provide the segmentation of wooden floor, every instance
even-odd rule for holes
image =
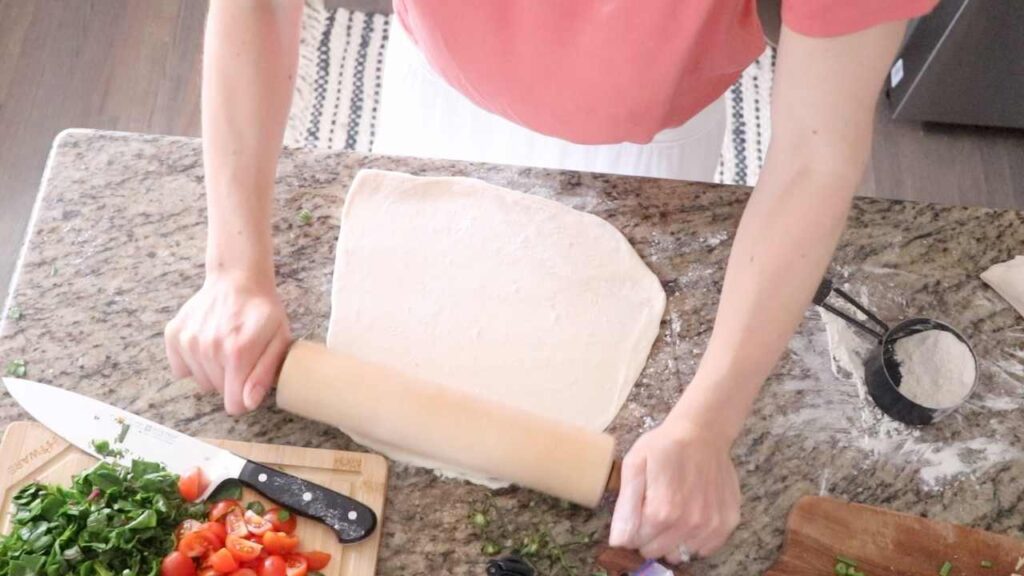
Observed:
[[[57,133],[70,126],[195,136],[199,135],[199,81],[202,29],[206,4],[201,0],[0,0],[0,287],[6,287],[16,259],[50,144]],[[873,159],[862,187],[862,194],[935,202],[1024,209],[1024,132],[890,123],[880,109]],[[361,9],[380,10],[388,5],[387,0],[330,0],[327,5],[342,4]]]

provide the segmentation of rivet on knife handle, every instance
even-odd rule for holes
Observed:
[[[248,460],[239,476],[239,480],[275,502],[299,514],[322,522],[331,528],[342,543],[352,543],[365,539],[373,532],[377,524],[377,517],[372,509],[352,498],[314,483]]]

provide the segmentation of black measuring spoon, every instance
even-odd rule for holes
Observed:
[[[917,426],[930,424],[955,411],[973,392],[977,382],[977,360],[973,349],[965,337],[950,325],[940,321],[920,317],[908,319],[890,327],[875,314],[857,301],[845,291],[835,286],[829,278],[824,278],[815,294],[813,302],[817,305],[871,336],[877,343],[865,359],[864,368],[865,384],[872,399],[883,412],[898,421]],[[941,330],[952,334],[967,347],[975,364],[975,379],[970,389],[958,403],[952,406],[937,408],[922,405],[906,397],[899,389],[902,377],[899,363],[895,355],[895,344],[899,339],[929,330]],[[833,293],[854,307],[877,327],[873,327],[828,303],[827,299]]]

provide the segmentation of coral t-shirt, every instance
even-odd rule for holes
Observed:
[[[431,66],[452,86],[481,107],[535,131],[578,143],[649,142],[660,130],[681,125],[723,93],[765,48],[755,0],[394,0],[396,14]],[[797,32],[812,36],[836,36],[858,31],[886,21],[907,19],[930,11],[938,0],[783,0],[783,23]]]

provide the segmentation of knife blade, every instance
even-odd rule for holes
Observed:
[[[2,378],[7,390],[31,416],[73,445],[97,458],[101,458],[93,444],[93,440],[108,440],[117,448],[124,451],[123,460],[139,458],[163,463],[172,473],[183,475],[198,466],[210,480],[210,485],[201,498],[205,498],[221,482],[228,479],[237,479],[282,506],[302,515],[322,522],[331,528],[342,543],[357,542],[369,536],[376,529],[377,517],[373,510],[354,499],[319,485],[241,457],[227,450],[217,447],[103,402],[53,386],[17,378]]]

